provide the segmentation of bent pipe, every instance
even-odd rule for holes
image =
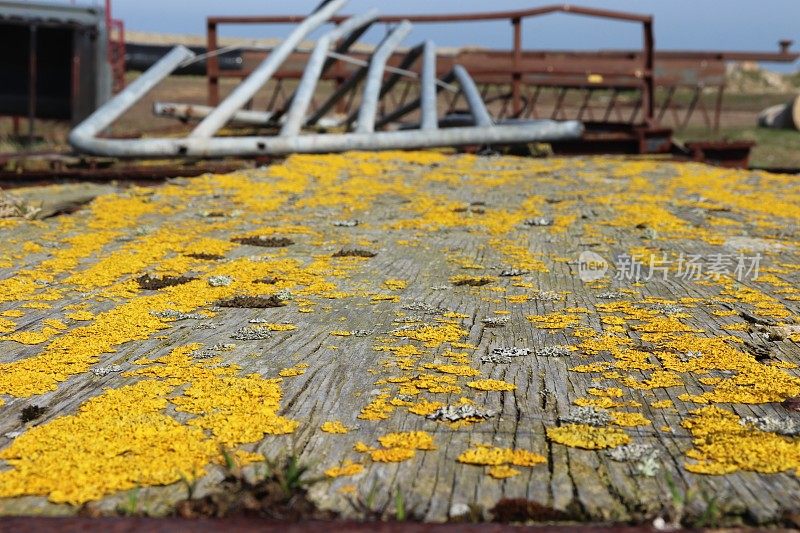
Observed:
[[[105,139],[83,134],[78,127],[70,136],[70,143],[76,150],[90,154],[126,158],[258,156],[263,155],[281,155],[293,153],[325,153],[358,150],[366,151],[400,149],[416,149],[446,146],[496,144],[508,144],[576,139],[583,134],[583,125],[577,121],[541,121],[530,124],[484,127],[467,127],[419,131],[396,131],[372,133],[318,134],[283,137],[267,136],[200,138],[196,137],[178,138],[124,139]]]

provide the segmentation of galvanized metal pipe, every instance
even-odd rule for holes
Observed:
[[[433,130],[438,128],[437,98],[436,81],[436,49],[435,45],[432,41],[428,40],[424,42],[420,86],[421,114],[420,128],[423,130]]]
[[[421,100],[419,97],[414,100],[386,115],[382,117],[377,121],[376,125],[380,127],[391,122],[393,122],[412,112],[421,106]],[[452,71],[443,77],[440,84],[438,82],[436,88],[437,94],[442,88],[449,87],[455,76]]]
[[[272,76],[291,53],[306,36],[329,19],[333,14],[346,4],[348,0],[332,0],[301,22],[293,32],[277,47],[270,54],[242,83],[237,86],[229,96],[222,101],[212,113],[208,116],[191,132],[190,137],[195,138],[208,138],[212,136],[228,122],[235,112],[241,109]]]
[[[475,122],[476,126],[490,126],[494,123],[473,80],[466,70],[460,65],[454,65],[453,72],[461,87],[463,93],[466,98]]]
[[[326,64],[330,47],[344,36],[372,22],[377,16],[377,11],[373,10],[365,15],[351,17],[329,33],[320,38],[309,59],[300,82],[291,100],[291,105],[285,119],[280,135],[285,136],[298,134],[301,130],[306,113],[319,80]]]
[[[153,114],[157,116],[174,118],[185,121],[190,119],[201,120],[210,114],[215,108],[211,106],[168,102],[155,102],[153,105]],[[231,118],[231,122],[249,125],[264,126],[269,123],[273,115],[269,112],[250,110],[238,110]]]
[[[412,26],[410,22],[406,20],[398,25],[376,50],[371,59],[358,116],[356,129],[356,133],[369,133],[374,131],[374,127],[380,89],[382,85],[385,66],[390,56],[406,36],[410,33]]]
[[[300,82],[292,99],[291,105],[279,135],[286,137],[299,134],[307,111],[327,57],[327,51],[332,41],[329,36],[325,34],[318,42],[306,65]]]
[[[74,146],[87,142],[105,129],[128,110],[184,61],[189,58],[194,57],[194,53],[186,47],[179,45],[174,48],[144,73],[95,111],[75,128],[71,132],[69,136],[69,142]]]
[[[124,139],[109,139],[70,135],[72,146],[82,152],[123,158],[128,157],[210,157],[276,155],[295,153],[323,153],[362,150],[416,149],[443,146],[527,143],[537,141],[543,142],[579,138],[584,130],[579,121],[537,121],[533,123],[503,126],[454,128],[425,131],[413,130],[382,132],[301,135],[290,137],[261,136],[249,137],[179,138]]]

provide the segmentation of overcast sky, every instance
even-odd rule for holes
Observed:
[[[571,4],[655,14],[656,46],[663,49],[777,50],[777,40],[781,38],[800,40],[800,0],[573,0]],[[133,30],[201,34],[205,32],[205,18],[209,15],[304,14],[315,8],[319,0],[116,0],[113,4],[114,17],[123,19],[127,27]],[[523,27],[523,43],[526,48],[573,49],[632,48],[641,46],[641,31],[637,24],[616,22],[560,14],[525,20]],[[391,2],[376,0],[352,0],[341,12],[346,13],[362,12],[371,7],[378,7],[382,13],[445,13],[519,9],[552,3],[547,1],[491,0],[406,0]],[[507,22],[449,25],[417,26],[407,43],[431,36],[440,46],[478,45],[501,48],[511,46],[511,34]],[[273,26],[223,26],[220,31],[223,36],[267,37],[285,35],[289,28]],[[381,29],[371,30],[368,41],[379,39]]]

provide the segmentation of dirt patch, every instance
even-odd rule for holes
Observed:
[[[224,259],[224,256],[215,254],[201,253],[193,253],[189,254],[186,254],[186,256],[192,258],[200,260],[204,260],[215,261],[219,260]]]
[[[491,511],[495,522],[526,522],[530,521],[541,522],[546,522],[570,520],[575,518],[564,512],[543,505],[537,502],[520,498],[512,498],[508,499],[500,499]]]
[[[252,282],[255,283],[271,285],[272,285],[278,282],[277,278],[273,277],[266,277],[264,278],[258,279]]]
[[[258,236],[254,236],[250,237],[237,237],[230,240],[232,241],[241,244],[264,247],[285,247],[294,244],[294,241],[288,238],[284,237]]]
[[[289,463],[278,467],[269,467],[268,474],[262,479],[251,482],[238,473],[231,473],[208,495],[195,499],[190,497],[177,503],[175,507],[175,515],[184,518],[215,518],[237,516],[248,516],[289,521],[312,520],[331,520],[337,518],[337,514],[330,511],[322,511],[309,499],[306,487],[319,480],[305,480],[301,479],[306,469],[291,459]]]
[[[492,282],[492,278],[486,277],[468,277],[466,278],[453,280],[452,284],[456,286],[483,286],[488,284]]]
[[[147,290],[156,290],[168,287],[180,285],[187,283],[196,279],[191,277],[179,276],[172,277],[168,276],[161,277],[151,276],[150,274],[146,274],[136,279],[140,288]]]
[[[332,257],[356,257],[369,258],[374,257],[378,254],[367,250],[359,249],[341,249],[332,255]]]
[[[244,296],[240,295],[224,300],[218,301],[216,305],[221,307],[238,308],[264,308],[281,307],[285,304],[283,300],[274,295],[266,297],[264,296]]]
[[[47,408],[35,405],[30,405],[23,408],[20,414],[19,418],[22,423],[26,423],[37,419],[41,417],[47,410]]]

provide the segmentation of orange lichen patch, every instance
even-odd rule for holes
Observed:
[[[10,319],[0,318],[0,333],[8,333],[14,331],[16,328],[16,323]]]
[[[345,460],[340,466],[331,467],[324,472],[326,476],[333,478],[348,476],[353,476],[363,472],[364,470],[364,464],[353,462],[349,460]]]
[[[611,448],[630,443],[630,437],[623,431],[617,428],[606,428],[598,427],[582,424],[569,424],[564,426],[547,429],[547,436],[551,441],[568,446],[586,449],[600,449]]]
[[[259,328],[264,329],[275,332],[280,331],[287,331],[296,330],[297,326],[293,324],[285,323],[258,323],[256,326]]]
[[[531,467],[546,462],[546,458],[538,454],[522,449],[501,448],[482,444],[478,444],[473,447],[461,453],[456,460],[459,462],[467,464],[497,467],[504,465],[511,465],[523,467]]]
[[[614,387],[604,389],[596,388],[589,388],[586,392],[595,396],[613,398],[620,398],[624,395],[622,389]]]
[[[674,408],[674,404],[672,400],[658,400],[660,401],[655,401],[650,403],[650,407],[657,409],[665,409]]]
[[[90,321],[95,318],[95,314],[91,312],[87,311],[74,311],[76,312],[69,313],[65,315],[69,319],[77,321]]]
[[[371,297],[371,302],[381,302],[386,301],[395,303],[400,301],[400,296],[396,295],[390,295],[378,294],[380,295],[375,295]]]
[[[497,466],[488,467],[486,470],[486,474],[496,479],[504,479],[508,478],[513,477],[522,473],[518,470],[505,465]]]
[[[351,336],[352,332],[351,331],[341,330],[335,330],[330,332],[330,335],[335,336],[340,336],[344,337]]]
[[[164,209],[164,205],[160,205],[149,200],[140,189],[132,189],[129,197],[110,195],[98,197],[93,201],[87,214],[85,226],[93,231],[65,238],[62,242],[62,246],[52,251],[51,256],[33,268],[20,270],[11,278],[0,280],[0,302],[22,300],[33,296],[41,287],[36,281],[54,282],[60,275],[74,271],[81,261],[97,253],[119,235],[119,230],[134,227],[144,215]]]
[[[489,379],[484,379],[466,383],[471,388],[483,391],[513,391],[517,388],[514,384],[499,380]]]
[[[583,407],[591,407],[603,409],[607,409],[613,407],[618,407],[626,404],[623,402],[617,402],[609,397],[597,397],[593,398],[576,398],[572,404]]]
[[[282,394],[278,379],[265,379],[253,373],[244,377],[237,377],[238,367],[234,365],[227,367],[214,366],[213,358],[205,364],[194,363],[189,355],[201,345],[193,344],[177,348],[168,355],[154,360],[143,359],[136,362],[147,367],[131,372],[131,375],[158,377],[174,385],[189,382],[188,386],[182,395],[170,399],[170,403],[174,404],[176,411],[198,415],[189,420],[188,424],[209,430],[218,442],[228,447],[259,440],[266,434],[279,435],[293,432],[298,426],[297,422],[277,415]]]
[[[406,448],[391,448],[389,449],[376,449],[369,451],[370,456],[373,461],[380,462],[401,462],[413,458],[415,455],[415,450]]]
[[[279,376],[284,377],[295,377],[304,374],[309,365],[305,363],[300,363],[294,366],[286,368],[279,371]]]
[[[483,286],[496,281],[496,278],[489,276],[480,276],[460,275],[456,275],[449,278],[450,283],[455,285],[478,286]]]
[[[685,454],[695,462],[685,464],[685,468],[691,472],[703,474],[727,474],[739,471],[750,471],[770,474],[792,470],[796,476],[800,471],[800,443],[798,439],[760,430],[749,424],[741,424],[738,416],[727,410],[714,406],[710,406],[691,411],[692,417],[683,421],[681,425],[691,433],[694,447]]]
[[[333,421],[328,421],[322,424],[320,428],[323,432],[335,434],[346,434],[351,430],[340,421],[336,420]]]
[[[626,427],[633,427],[650,425],[653,423],[640,413],[636,413],[615,411],[611,413],[613,423],[619,426]]]
[[[359,419],[373,421],[384,420],[389,418],[395,409],[388,401],[390,396],[389,394],[380,394],[367,405],[363,408],[358,416]]]
[[[402,432],[392,433],[379,437],[378,440],[384,448],[402,448],[427,451],[436,449],[433,438],[429,433],[422,431],[413,431],[409,432]]]
[[[45,326],[40,331],[20,331],[4,336],[0,336],[0,341],[13,341],[21,344],[34,345],[43,343],[49,340],[59,333],[63,329],[49,326]]]
[[[446,404],[439,402],[433,402],[423,399],[422,399],[417,402],[413,404],[408,407],[408,411],[415,414],[422,416],[426,416],[434,412]]]
[[[200,428],[186,426],[161,412],[167,405],[166,396],[175,388],[168,383],[147,380],[115,390],[109,390],[83,404],[74,415],[64,416],[30,429],[15,439],[12,444],[0,452],[0,456],[11,468],[0,473],[0,496],[46,495],[51,502],[78,505],[114,492],[145,485],[162,485],[178,482],[183,476],[192,479],[204,474],[206,465],[219,457],[219,444],[205,437]]]
[[[384,286],[390,290],[402,290],[406,288],[408,284],[407,281],[396,279],[389,279],[384,281]]]
[[[327,297],[336,286],[325,279],[329,270],[315,260],[302,268],[297,261],[282,259],[271,261],[254,261],[244,258],[221,264],[208,275],[228,275],[235,280],[228,286],[212,287],[202,278],[184,284],[161,289],[155,294],[135,297],[117,307],[97,315],[93,323],[69,331],[49,344],[40,354],[17,362],[0,364],[0,393],[24,397],[52,390],[69,376],[85,372],[102,354],[114,352],[119,345],[136,340],[144,340],[154,333],[170,326],[152,313],[172,309],[187,312],[241,292],[257,295],[260,288],[253,282],[267,275],[281,275],[281,288],[289,288],[300,294],[315,294]]]
[[[467,365],[459,365],[425,364],[423,368],[435,370],[439,372],[461,376],[475,376],[480,375],[480,371]]]
[[[0,317],[15,318],[23,317],[25,314],[23,311],[19,310],[9,310],[1,312],[0,313]]]
[[[549,314],[539,315],[527,315],[526,318],[533,323],[540,329],[563,329],[577,325],[580,321],[580,316],[576,314],[554,312]]]
[[[657,388],[665,388],[679,386],[683,386],[683,381],[679,375],[675,372],[656,370],[651,373],[649,378],[642,380],[638,380],[634,378],[626,376],[619,379],[620,383],[634,389],[645,390],[649,390]]]
[[[393,332],[392,335],[394,336],[423,342],[426,347],[433,348],[439,347],[444,343],[457,341],[468,336],[469,332],[459,325],[450,323],[444,323],[437,325],[423,325]]]

